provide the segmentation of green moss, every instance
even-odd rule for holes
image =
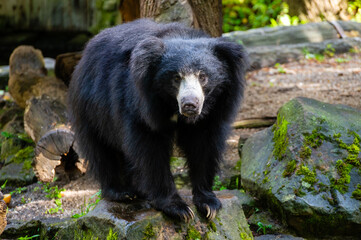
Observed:
[[[296,160],[291,160],[293,161],[289,161],[282,175],[284,176],[282,177],[287,177],[291,176],[294,172],[296,168],[297,164]]]
[[[216,223],[215,225],[214,221],[210,221],[208,225],[208,229],[213,230],[211,231],[216,232],[217,230]]]
[[[299,153],[301,158],[304,160],[309,159],[311,155],[312,151],[308,146],[305,146],[301,148],[300,153]]]
[[[264,184],[268,182],[269,182],[269,178],[267,177],[265,177],[262,182]]]
[[[345,193],[348,189],[347,183],[348,185],[350,182],[350,172],[352,168],[352,165],[347,163],[345,163],[341,160],[338,160],[336,163],[336,167],[339,178],[337,179],[333,178],[332,180],[331,178],[332,187],[338,190],[342,193]]]
[[[106,240],[117,240],[118,238],[118,234],[117,232],[113,232],[113,230],[111,227],[106,238]]]
[[[248,236],[249,235],[243,232],[241,232],[240,235],[241,240],[252,240],[252,238]]]
[[[360,201],[361,201],[361,185],[359,184],[358,183],[356,190],[352,192],[352,198],[356,199]]]
[[[273,153],[276,159],[278,160],[282,160],[286,152],[287,147],[289,143],[289,140],[287,136],[287,131],[288,121],[283,118],[280,117],[280,114],[277,118],[277,121],[273,128],[274,137],[273,135],[274,148]]]
[[[78,229],[76,229],[73,236],[74,240],[98,240],[99,238],[94,236],[93,232],[89,229],[85,231]]]
[[[300,167],[300,169],[295,173],[298,175],[304,175],[304,178],[301,180],[308,183],[312,185],[316,183],[318,181],[316,177],[316,172],[315,170],[311,171],[307,166],[304,165]]]
[[[299,188],[298,189],[294,189],[294,194],[299,197],[302,197],[306,195],[306,193],[301,190],[303,189]]]
[[[313,148],[317,148],[321,146],[325,138],[325,137],[321,132],[320,134],[321,127],[316,127],[312,132],[311,134],[307,133],[304,134],[305,140],[305,145],[307,145]]]
[[[22,163],[26,160],[32,159],[34,156],[34,148],[31,146],[29,146],[25,148],[20,150],[16,153],[12,159],[13,162],[18,163]]]
[[[361,164],[360,160],[358,156],[360,152],[360,136],[356,132],[348,130],[349,135],[355,137],[352,143],[348,145],[342,141],[340,133],[334,134],[333,138],[336,142],[340,148],[347,150],[348,156],[342,160],[338,160],[336,163],[336,167],[338,175],[338,178],[331,178],[332,187],[338,190],[342,193],[346,193],[348,189],[348,185],[351,179],[350,174],[352,168],[354,167],[361,168]]]
[[[155,233],[153,229],[153,227],[151,223],[148,223],[143,232],[143,236],[144,235],[142,239],[143,240],[149,240],[154,238],[155,237]]]
[[[234,168],[235,170],[240,171],[241,169],[241,162],[242,164],[241,160],[240,158],[240,160],[236,162],[236,164]]]
[[[202,238],[201,234],[194,226],[190,225],[188,228],[187,233],[186,240],[196,240],[196,239],[200,240]]]

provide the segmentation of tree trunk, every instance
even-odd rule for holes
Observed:
[[[140,0],[140,17],[143,18],[153,18],[158,15],[159,15],[161,3],[161,0]]]
[[[305,20],[311,22],[317,22],[325,20],[331,21],[338,20],[350,20],[347,11],[348,3],[347,5],[347,0],[320,0],[314,1],[316,0],[286,0],[289,6],[289,14],[292,16],[299,16],[301,20]]]
[[[199,28],[214,37],[218,37],[222,35],[222,4],[221,0],[187,0],[189,1],[181,0],[168,1],[156,0],[140,0],[140,17],[145,18],[150,18],[154,19],[159,22],[168,22],[175,21],[182,22],[189,26],[192,25],[196,28]],[[188,20],[183,17],[187,16]],[[191,21],[190,18],[194,18]]]
[[[194,15],[194,26],[201,29],[207,33],[214,37],[218,37],[222,35],[222,0],[188,0],[188,1],[192,8]]]
[[[129,22],[139,18],[140,16],[140,5],[139,0],[122,0],[120,4],[120,10],[122,17],[122,21],[125,22]]]

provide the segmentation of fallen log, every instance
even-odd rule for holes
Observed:
[[[57,99],[53,99],[45,94],[40,97],[32,98],[28,101],[28,105],[24,114],[24,122],[25,130],[36,143],[34,163],[34,170],[38,179],[44,182],[48,182],[53,180],[56,173],[68,179],[73,179],[78,177],[84,173],[83,161],[78,155],[74,149],[74,135],[67,124],[68,120],[66,109],[66,106]]]
[[[68,118],[66,108],[66,102],[67,88],[65,84],[57,78],[43,75],[44,71],[31,70],[32,65],[27,62],[34,58],[38,62],[37,69],[42,69],[43,58],[41,52],[32,48],[20,46],[13,53],[10,59],[10,71],[15,73],[10,75],[9,84],[9,90],[11,87],[11,94],[20,106],[25,107],[24,120],[24,128],[26,133],[33,139],[36,144],[34,161],[33,165],[35,174],[40,181],[47,182],[52,181],[57,173],[62,178],[63,176],[69,179],[73,179],[79,176],[85,172],[82,161],[74,149],[74,135],[68,124]],[[14,62],[18,59],[29,59],[26,61]],[[12,70],[12,66],[17,66],[13,69]]]
[[[274,124],[276,120],[276,117],[262,117],[260,118],[245,119],[243,120],[234,122],[232,126],[232,127],[236,129],[247,128],[257,128],[268,127]]]

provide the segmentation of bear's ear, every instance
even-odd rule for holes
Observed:
[[[161,39],[154,37],[150,37],[146,39],[141,41],[136,45],[131,54],[130,61],[130,68],[132,76],[137,85],[145,85],[144,81],[153,75],[152,73],[157,65],[164,51],[165,47],[163,42]]]
[[[213,45],[214,53],[220,61],[225,63],[233,74],[236,74],[242,76],[249,67],[248,57],[246,52],[243,46],[234,42],[231,42],[223,38],[218,38]]]
[[[142,118],[147,124],[150,128],[154,130],[159,128],[161,123],[160,123],[158,114],[160,110],[157,103],[157,98],[154,97],[155,92],[152,88],[154,83],[153,78],[155,75],[157,70],[163,54],[165,50],[164,42],[160,39],[155,37],[149,37],[142,41],[141,41],[136,45],[131,54],[129,66],[130,66],[130,72],[133,82],[138,101],[140,111]]]

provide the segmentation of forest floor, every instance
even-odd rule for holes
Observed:
[[[335,56],[331,58],[326,58],[320,62],[313,60],[304,60],[283,64],[277,67],[264,68],[247,73],[247,86],[242,107],[237,117],[237,120],[266,116],[276,116],[278,110],[283,104],[296,97],[302,96],[316,99],[328,103],[348,105],[361,110],[361,53],[348,53]],[[44,191],[44,185],[40,183],[36,183],[29,186],[24,189],[19,193],[14,193],[8,212],[8,224],[16,220],[27,221],[36,218],[51,218],[58,217],[62,218],[69,217],[77,213],[85,212],[89,202],[94,202],[97,197],[90,199],[99,189],[99,185],[90,178],[86,176],[70,182],[64,181],[58,181],[50,184],[50,186],[58,186],[67,190],[62,192],[61,205],[60,210],[55,201],[46,197]],[[239,160],[237,145],[240,135],[245,135],[249,136],[260,129],[239,129],[233,131],[228,141],[229,146],[225,154],[225,158],[227,162],[234,162]],[[45,212],[49,209],[55,209],[58,208],[58,212],[51,214]]]

